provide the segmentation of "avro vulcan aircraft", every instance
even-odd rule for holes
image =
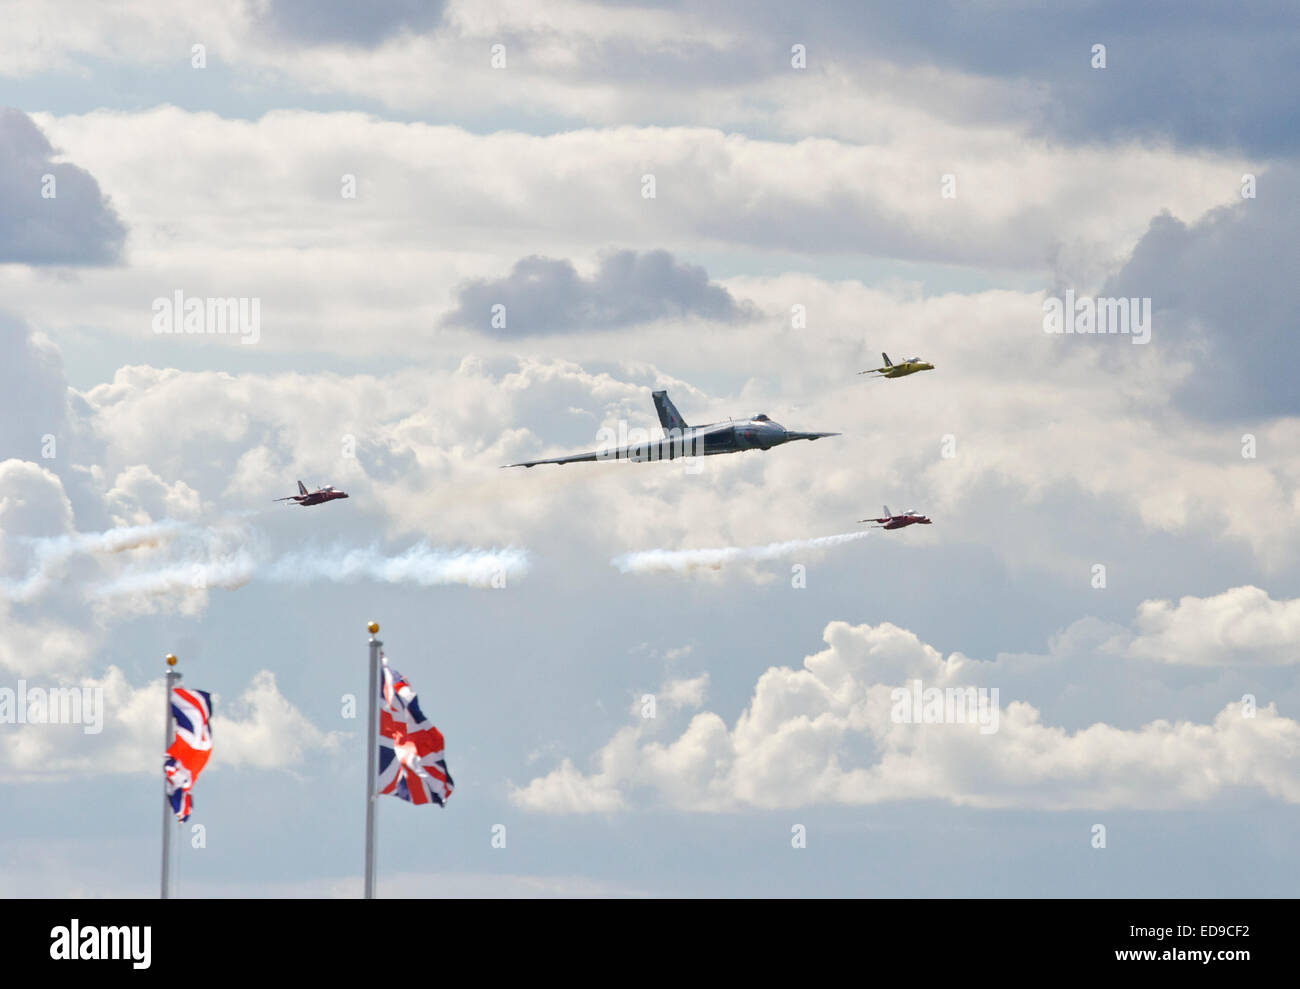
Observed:
[[[884,367],[858,372],[862,374],[878,374],[882,377],[889,378],[896,378],[922,371],[934,369],[934,365],[923,361],[916,356],[898,364],[893,364],[886,354],[882,352]]]
[[[286,501],[291,500],[302,506],[312,506],[336,499],[346,498],[350,497],[346,492],[338,491],[331,486],[325,486],[310,493],[299,479],[298,484],[299,491],[298,495],[275,499],[275,501]]]
[[[655,391],[652,396],[662,426],[666,434],[663,438],[627,444],[615,448],[555,458],[504,465],[510,467],[531,467],[541,464],[562,464],[603,460],[625,460],[639,462],[739,452],[752,449],[765,450],[795,440],[812,440],[841,434],[829,432],[800,432],[788,430],[764,414],[758,414],[750,418],[689,427],[668,397],[666,391]]]
[[[932,524],[929,518],[910,510],[900,515],[892,515],[888,506],[883,506],[885,517],[858,520],[862,523],[870,522],[883,524],[875,526],[887,530],[902,528],[912,524]]]

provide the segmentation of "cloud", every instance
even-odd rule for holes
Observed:
[[[34,724],[6,725],[0,733],[0,782],[49,782],[87,774],[158,773],[161,766],[160,728],[164,686],[158,681],[137,687],[130,684],[122,670],[110,665],[101,676],[72,681],[61,677],[56,683],[102,692],[103,731],[88,735],[82,726]],[[310,768],[307,761],[338,750],[342,734],[320,730],[279,691],[274,674],[264,669],[256,673],[237,697],[228,701],[216,692],[213,714],[214,749],[206,773],[234,767],[295,771]],[[28,688],[55,684],[31,681]],[[201,690],[213,688],[196,683]]]
[[[60,352],[48,339],[32,332],[26,324],[11,315],[0,312],[0,393],[10,409],[21,410],[22,415],[7,414],[0,417],[0,448],[8,456],[34,460],[51,451],[42,449],[46,444],[45,437],[54,437],[54,454],[60,453],[59,447],[68,441],[69,408],[67,387]],[[0,226],[6,221],[0,216]],[[0,184],[6,180],[0,175]]]
[[[104,265],[119,261],[127,230],[89,172],[69,162],[56,162],[54,148],[29,116],[15,108],[0,108],[0,263],[20,263],[34,265]]]
[[[948,120],[1015,122],[1021,130],[1058,142],[1164,140],[1186,147],[1243,148],[1261,156],[1294,153],[1300,128],[1287,93],[1295,88],[1296,14],[1288,0],[1261,0],[1245,12],[1165,0],[1138,11],[1121,0],[1062,3],[1044,18],[1021,3],[968,5],[942,0],[916,10],[883,1],[814,0],[794,10],[779,1],[699,5],[602,4],[554,0],[542,18],[527,4],[390,0],[362,7],[337,0],[214,0],[201,10],[164,10],[151,3],[101,11],[63,0],[15,0],[8,31],[0,41],[0,71],[20,75],[71,68],[91,55],[112,68],[158,67],[196,36],[263,93],[269,78],[289,92],[333,93],[335,100],[373,102],[442,119],[505,114],[541,127],[575,119],[619,122],[707,121],[731,130],[785,127],[798,134],[842,128],[879,133],[883,109],[924,106],[939,127]],[[493,70],[487,54],[495,42],[507,46],[509,69]],[[791,69],[793,43],[807,46],[807,69]],[[1107,45],[1107,68],[1092,69],[1092,45]]]
[[[684,707],[697,708],[703,704],[707,693],[710,679],[709,674],[705,673],[692,678],[671,679],[665,682],[657,695],[668,703]]]
[[[973,8],[959,0],[940,0],[915,9],[886,1],[813,0],[793,14],[777,0],[764,3],[711,4],[711,21],[743,30],[752,44],[800,41],[807,46],[810,66],[826,62],[846,72],[862,61],[885,60],[899,73],[935,66],[989,83],[1013,84],[1033,100],[1005,95],[998,103],[975,111],[986,115],[1013,110],[1033,122],[1035,131],[1058,140],[1120,140],[1136,134],[1189,146],[1248,149],[1257,154],[1294,153],[1300,129],[1296,106],[1283,95],[1295,83],[1298,20],[1295,7],[1286,0],[1268,0],[1233,14],[1214,4],[1161,0],[1138,10],[1123,0],[1083,0],[1058,4],[1048,16],[1037,16],[1023,3],[986,3]],[[1093,44],[1106,44],[1106,68],[1092,68]]]
[[[592,772],[584,773],[566,758],[555,770],[512,790],[512,800],[527,810],[560,813],[607,812],[627,807],[632,789],[649,789],[657,801],[680,810],[712,812],[833,804],[860,805],[909,800],[941,800],[956,805],[985,808],[1076,809],[1166,809],[1204,804],[1240,789],[1257,791],[1289,804],[1300,803],[1300,723],[1279,715],[1273,705],[1247,716],[1236,702],[1226,704],[1210,723],[1153,720],[1131,730],[1099,722],[1072,732],[1043,723],[1040,711],[1025,700],[1002,704],[992,733],[973,721],[924,723],[898,719],[896,690],[915,678],[927,688],[989,690],[995,704],[1001,701],[989,679],[998,668],[955,653],[946,658],[908,631],[888,623],[855,626],[833,621],[823,631],[827,649],[806,658],[801,668],[771,667],[759,677],[747,706],[732,725],[712,711],[697,712],[677,737],[661,742],[647,721],[620,729],[596,755]]]
[[[260,670],[231,706],[234,716],[224,716],[215,701],[213,718],[214,750],[213,765],[248,766],[263,769],[310,770],[308,759],[319,760],[323,754],[336,750],[342,741],[341,733],[323,731],[315,725],[279,691],[275,675],[267,670]]]
[[[362,5],[346,0],[264,0],[254,25],[267,30],[273,37],[307,45],[333,45],[373,47],[402,32],[420,33],[435,27],[441,22],[445,5],[441,0],[380,0]]]
[[[1181,411],[1198,418],[1239,421],[1250,417],[1300,414],[1300,392],[1294,385],[1300,370],[1300,341],[1295,330],[1295,314],[1300,308],[1300,290],[1295,277],[1294,259],[1300,249],[1300,209],[1300,167],[1289,164],[1270,167],[1256,176],[1256,197],[1222,207],[1190,225],[1165,214],[1154,218],[1126,264],[1101,290],[1102,297],[1150,297],[1153,309],[1153,341],[1167,356],[1192,362],[1194,368],[1174,396]]]
[[[5,635],[0,638],[0,669],[22,676],[33,676],[37,674],[63,675],[86,666],[93,654],[97,641],[91,630],[78,624],[73,624],[48,617],[34,616],[22,609],[14,615],[7,602],[0,601],[0,621],[5,629]]]
[[[490,304],[515,301],[505,332],[557,333],[567,321],[671,319],[677,313],[747,325],[735,285],[720,286],[681,260],[689,253],[783,252],[823,259],[850,252],[924,263],[1042,271],[1060,245],[1082,244],[1109,264],[1127,255],[1161,209],[1188,222],[1233,198],[1244,163],[1131,145],[1102,148],[1028,144],[1009,133],[936,136],[926,120],[890,128],[891,140],[866,143],[820,138],[793,142],[748,137],[705,126],[592,128],[542,136],[380,120],[357,113],[270,112],[255,120],[233,120],[163,106],[148,111],[39,118],[48,132],[112,186],[133,229],[131,268],[85,275],[52,301],[45,285],[1,271],[0,285],[18,311],[39,311],[49,330],[96,324],[107,331],[178,348],[229,346],[234,340],[153,336],[149,301],[181,289],[189,296],[261,299],[261,347],[371,354],[378,338],[397,354],[428,353],[438,339],[412,328],[436,325],[449,314],[490,334]],[[954,142],[964,147],[956,200],[940,196],[941,170],[918,169],[916,161],[944,161]],[[569,271],[563,258],[588,257],[612,244],[621,252],[591,272]],[[147,151],[163,144],[192,165],[179,173]],[[657,199],[641,198],[641,176],[657,176]],[[357,178],[357,199],[340,197],[342,175]],[[195,187],[220,189],[220,196],[195,198]],[[516,279],[509,268],[535,255],[548,261],[525,261]],[[348,238],[334,236],[335,224],[347,225]]]
[[[511,799],[517,806],[529,810],[553,813],[607,813],[625,809],[626,805],[618,786],[619,780],[610,773],[600,772],[590,775],[582,773],[567,758],[558,767],[544,777],[536,779],[523,787],[512,790]]]
[[[455,325],[506,338],[615,329],[666,319],[696,318],[727,323],[743,321],[754,316],[752,307],[736,302],[725,288],[710,282],[704,268],[679,262],[667,251],[638,252],[628,250],[605,253],[592,277],[581,277],[570,261],[534,256],[517,260],[508,276],[495,280],[477,279],[462,285],[458,291],[458,308],[444,319],[444,325]],[[504,321],[493,319],[497,306],[504,306]]]
[[[1274,601],[1265,590],[1254,586],[1240,586],[1210,597],[1183,596],[1176,604],[1163,600],[1145,601],[1139,607],[1134,625],[1137,631],[1127,642],[1117,644],[1124,654],[1134,658],[1194,666],[1285,665],[1300,663],[1300,598]]]

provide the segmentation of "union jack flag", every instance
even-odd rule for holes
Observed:
[[[202,691],[172,687],[171,709],[175,727],[174,740],[167,750],[165,764],[166,792],[177,819],[182,822],[187,820],[193,808],[191,790],[212,751],[211,713],[212,709],[210,693]]]
[[[442,734],[421,712],[416,695],[401,674],[390,668],[384,656],[382,660],[381,679],[378,793],[391,794],[415,804],[436,803],[442,807],[452,792],[453,783],[444,758],[444,740]]]

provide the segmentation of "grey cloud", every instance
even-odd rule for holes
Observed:
[[[517,261],[508,275],[496,280],[477,279],[460,286],[457,309],[444,319],[444,325],[476,329],[502,338],[581,331],[614,329],[669,318],[696,317],[725,322],[739,322],[752,317],[752,306],[737,302],[724,287],[710,282],[705,269],[678,261],[667,251],[638,252],[627,250],[603,254],[594,277],[582,278],[569,260],[530,256]],[[492,327],[493,306],[505,305],[506,327]]]
[[[1300,336],[1300,290],[1294,269],[1300,249],[1300,169],[1289,167],[1272,169],[1258,177],[1258,198],[1218,209],[1191,227],[1167,215],[1155,218],[1125,267],[1103,287],[1100,296],[1151,297],[1153,316],[1152,341],[1173,356],[1193,361],[1195,370],[1175,398],[1180,408],[1196,417],[1219,420],[1300,414]]]
[[[1265,0],[1242,9],[1203,0],[1164,0],[1138,5],[1121,0],[1074,0],[1046,8],[1016,4],[979,5],[949,0],[925,5],[822,3],[827,42],[833,46],[870,47],[878,54],[908,62],[935,62],[990,77],[1046,84],[1051,96],[1036,122],[1041,131],[1069,141],[1160,135],[1185,145],[1241,148],[1258,152],[1296,150],[1300,145],[1300,109],[1292,97],[1300,70],[1300,13],[1290,0]],[[1094,70],[1089,62],[1092,44],[1106,44],[1107,68]]]
[[[343,44],[358,47],[374,47],[402,32],[425,33],[441,24],[445,4],[439,0],[373,0],[363,3],[352,0],[269,0],[260,17],[260,23],[275,37],[308,45],[325,44]]]
[[[96,265],[113,263],[120,258],[126,230],[90,173],[74,164],[53,162],[54,149],[36,125],[22,110],[0,108],[0,263],[13,262],[37,265]],[[53,199],[42,196],[45,175],[54,176]]]
[[[1012,100],[1002,107],[963,107],[963,113],[1020,119],[1030,104],[1036,131],[1072,143],[1139,137],[1162,137],[1187,146],[1242,148],[1253,153],[1293,153],[1300,149],[1300,104],[1292,97],[1300,80],[1300,10],[1292,0],[1260,0],[1243,8],[1207,0],[1156,0],[1138,5],[1126,0],[1064,0],[1050,5],[942,0],[921,4],[900,4],[890,0],[807,0],[802,4],[733,2],[707,8],[715,24],[746,35],[743,51],[714,55],[697,70],[727,84],[751,76],[760,60],[772,74],[789,72],[790,44],[805,44],[810,67],[830,61],[850,66],[866,57],[907,65],[955,69],[1029,91],[1044,89],[1046,99]],[[1106,44],[1107,68],[1095,70],[1090,64],[1092,44]],[[610,65],[619,78],[628,70]]]
[[[44,435],[54,436],[59,445],[66,440],[69,429],[68,393],[60,354],[51,344],[35,339],[19,320],[0,312],[0,394],[3,398],[0,420],[0,461],[13,457],[40,463]]]
[[[103,444],[88,425],[88,410],[84,400],[68,387],[61,353],[52,342],[32,332],[21,320],[0,310],[0,461],[12,458],[31,462],[58,476],[79,520],[91,525],[103,525],[107,520],[92,476],[82,465],[99,461]]]

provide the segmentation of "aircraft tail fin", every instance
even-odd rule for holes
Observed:
[[[667,431],[683,431],[689,428],[680,414],[669,398],[666,391],[656,391],[651,394],[662,427]]]
[[[892,518],[893,516],[888,506],[886,504],[883,508],[883,515],[887,518]]]
[[[300,495],[305,495],[308,493],[307,489],[301,480],[297,482]]]
[[[886,353],[882,352],[882,356],[884,363],[885,367],[891,367],[893,366],[891,361],[888,357]]]

